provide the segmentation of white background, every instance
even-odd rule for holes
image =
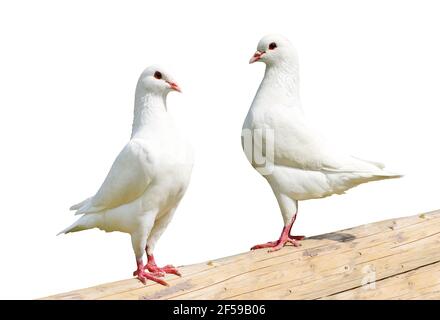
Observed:
[[[247,163],[240,144],[241,126],[264,71],[263,64],[247,65],[260,37],[269,32],[281,32],[294,43],[300,55],[301,95],[306,113],[329,139],[334,139],[357,156],[386,163],[389,169],[406,174],[405,178],[360,186],[344,195],[301,203],[295,233],[313,235],[389,218],[415,214],[439,208],[440,154],[439,150],[440,68],[440,6],[434,1],[253,1],[224,2],[190,1],[77,1],[68,3],[57,1],[2,1],[0,5],[0,187],[1,191],[0,268],[0,298],[34,298],[130,277],[135,263],[128,235],[94,230],[56,237],[56,233],[74,221],[68,207],[97,191],[116,155],[130,136],[135,85],[140,72],[150,64],[158,63],[169,69],[185,93],[169,95],[169,110],[190,138],[196,151],[196,163],[190,187],[173,221],[157,246],[156,257],[159,263],[189,264],[243,252],[255,244],[277,238],[282,228],[282,219],[268,184]]]

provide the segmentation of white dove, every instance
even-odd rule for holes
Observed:
[[[117,157],[101,187],[95,195],[71,207],[78,214],[82,214],[81,218],[60,233],[75,232],[93,228],[98,228],[107,232],[117,231],[130,233],[138,269],[132,274],[145,284],[147,279],[166,285],[165,281],[158,278],[167,273],[180,275],[177,269],[170,265],[161,268],[156,265],[153,254],[154,247],[170,221],[189,184],[193,163],[193,155],[192,148],[180,134],[167,110],[166,97],[170,91],[180,91],[179,87],[168,73],[158,66],[149,66],[141,75],[136,86],[134,113],[131,138]],[[148,257],[147,265],[143,263],[144,249]]]
[[[251,249],[270,248],[269,252],[279,250],[288,242],[298,247],[304,236],[291,236],[290,232],[297,215],[299,200],[315,199],[342,193],[348,189],[369,181],[402,177],[384,170],[384,166],[379,163],[364,160],[341,153],[330,147],[308,124],[302,111],[299,95],[299,77],[297,53],[288,40],[279,35],[267,35],[260,40],[255,53],[249,63],[260,61],[266,64],[265,74],[243,124],[243,148],[250,162],[268,181],[277,199],[284,221],[284,227],[278,240],[255,246]],[[261,167],[262,161],[256,161],[258,155],[265,158],[266,164],[264,168]]]

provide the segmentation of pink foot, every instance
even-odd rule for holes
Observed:
[[[148,261],[144,268],[146,269],[156,276],[162,277],[165,274],[173,274],[181,277],[181,273],[175,267],[171,265],[167,265],[163,267],[158,267],[154,259],[154,256],[152,255],[147,254]]]
[[[291,236],[290,233],[291,229],[296,218],[296,214],[288,225],[284,226],[281,234],[279,240],[253,246],[251,249],[252,250],[260,249],[265,248],[269,248],[271,249],[267,252],[272,252],[277,251],[284,247],[287,243],[291,243],[293,246],[298,247],[302,245],[299,241],[304,239],[306,237],[302,236]]]
[[[137,280],[138,279],[145,285],[147,280],[150,280],[162,285],[166,286],[170,286],[167,282],[162,279],[158,278],[157,275],[149,273],[144,270],[144,266],[142,260],[138,261],[137,262],[137,270],[133,272],[133,276],[137,276]]]
[[[287,237],[283,237],[276,241],[266,242],[268,243],[256,245],[251,248],[251,250],[253,250],[265,248],[270,248],[272,249],[268,250],[269,252],[278,251],[288,243],[291,243],[293,246],[298,247],[302,245],[299,241],[305,238],[304,236],[289,236]]]

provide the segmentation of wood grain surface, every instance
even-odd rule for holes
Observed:
[[[135,279],[131,279],[114,282],[48,297],[43,299],[440,299],[440,211],[373,223],[345,230],[313,237],[304,240],[299,248],[288,246],[278,252],[270,253],[263,249],[193,265],[179,267],[183,277],[168,275],[164,278],[169,282],[170,287],[165,287],[149,281],[145,286]]]

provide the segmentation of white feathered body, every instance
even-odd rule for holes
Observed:
[[[146,96],[137,101],[131,139],[117,157],[107,177],[96,195],[70,208],[84,215],[71,226],[62,232],[74,232],[96,227],[107,232],[118,231],[129,233],[132,237],[133,247],[137,257],[142,256],[147,240],[151,250],[171,219],[189,184],[193,163],[193,152],[191,147],[180,133],[166,109],[164,97]]]
[[[297,201],[325,197],[334,194],[340,194],[349,189],[363,183],[371,181],[398,177],[398,175],[384,171],[382,164],[356,158],[342,153],[335,149],[330,147],[322,137],[308,125],[302,110],[298,93],[298,72],[296,63],[292,63],[284,65],[267,67],[265,75],[245,120],[243,128],[253,132],[258,128],[262,133],[262,139],[253,139],[254,152],[267,157],[266,150],[271,150],[266,146],[267,138],[265,132],[271,131],[273,135],[273,167],[269,173],[264,175],[271,186],[279,203],[285,222],[289,221],[297,210]]]

